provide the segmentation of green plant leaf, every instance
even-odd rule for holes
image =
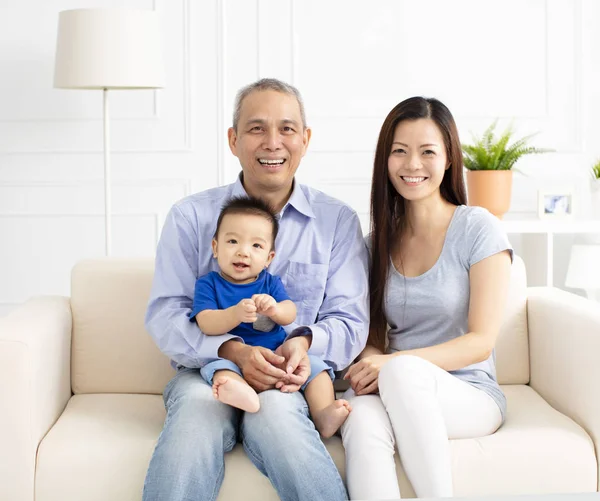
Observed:
[[[592,167],[591,173],[593,178],[599,180],[600,180],[600,160],[598,160]]]
[[[525,155],[544,153],[554,151],[550,149],[536,148],[528,145],[529,141],[536,135],[534,133],[515,140],[509,145],[514,133],[512,125],[508,126],[497,139],[495,134],[495,130],[498,120],[496,119],[484,132],[480,139],[474,135],[472,144],[462,144],[465,168],[472,170],[511,170],[519,159]]]

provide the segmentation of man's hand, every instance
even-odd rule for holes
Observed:
[[[276,383],[276,387],[285,392],[293,392],[298,391],[308,378],[310,374],[310,363],[307,352],[311,340],[304,336],[299,336],[285,341],[276,351],[276,354],[284,356],[285,364],[279,366],[285,368],[286,376]]]
[[[256,307],[256,313],[264,315],[270,318],[277,314],[277,303],[273,297],[267,294],[255,294],[250,298],[253,300]]]
[[[244,378],[249,385],[257,391],[263,391],[275,388],[277,383],[287,376],[285,371],[277,367],[285,362],[285,357],[276,354],[267,348],[256,346],[250,346],[235,340],[224,342],[219,349],[219,356],[227,359],[235,363],[241,370]]]
[[[381,367],[391,359],[391,355],[376,354],[361,359],[360,361],[350,367],[344,376],[344,380],[349,380],[350,384],[356,395],[364,395],[378,392],[378,378]]]
[[[253,299],[244,298],[235,307],[235,314],[240,323],[244,322],[247,323],[254,323],[257,319],[257,308]]]

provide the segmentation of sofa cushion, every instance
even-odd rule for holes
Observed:
[[[153,395],[90,394],[72,396],[64,413],[42,442],[38,451],[36,481],[36,501],[73,501],[83,499],[87,501],[120,501],[140,499],[147,467],[165,417],[162,397]],[[517,385],[504,387],[508,402],[507,423],[495,434],[485,438],[451,441],[455,495],[555,493],[594,491],[596,484],[596,461],[592,441],[580,426],[552,408],[528,386]],[[268,480],[257,470],[246,456],[241,446],[237,445],[234,451],[226,455],[226,472],[219,500],[239,499],[277,501],[277,497]],[[339,436],[325,442],[344,478],[344,451]],[[414,493],[398,462],[399,479],[403,497],[414,497]]]
[[[40,444],[38,451],[35,483],[36,501],[74,501],[78,500],[95,501],[128,501],[141,499],[143,484],[150,459],[165,419],[165,412],[162,396],[152,395],[109,394],[87,394],[72,396],[62,415]]]
[[[140,393],[161,394],[167,382],[175,374],[167,357],[161,353],[143,326],[153,276],[154,259],[105,259],[82,261],[73,268],[71,282],[71,305],[73,318],[71,378],[73,393]]]
[[[467,496],[487,494],[502,495],[520,495],[540,493],[596,492],[596,459],[593,442],[587,433],[571,419],[555,410],[538,394],[531,387],[523,385],[502,386],[507,399],[507,414],[505,423],[495,434],[477,439],[451,441],[453,474],[456,496]]]

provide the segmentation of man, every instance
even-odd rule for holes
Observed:
[[[145,324],[160,349],[176,363],[179,370],[163,391],[168,415],[149,467],[144,488],[144,500],[216,500],[224,475],[224,453],[230,451],[240,438],[251,461],[268,477],[282,500],[346,500],[346,492],[336,467],[309,418],[303,395],[297,391],[309,375],[308,352],[325,360],[335,370],[346,368],[366,344],[368,325],[367,252],[356,213],[345,204],[294,181],[294,175],[309,144],[311,132],[307,127],[301,98],[296,88],[274,79],[263,79],[242,89],[236,98],[233,125],[228,132],[230,149],[240,162],[243,172],[235,183],[193,195],[177,203],[168,214],[157,251],[155,276]],[[269,269],[281,277],[288,294],[297,306],[297,322],[285,327],[287,335],[280,356],[263,347],[248,346],[233,335],[205,336],[189,318],[196,277],[218,269],[210,247],[219,212],[226,199],[242,195],[261,197],[273,206],[280,215],[280,229],[276,242],[277,253]],[[198,367],[218,358],[229,359],[240,367],[245,379],[259,393],[261,410],[257,414],[244,413],[214,399],[211,387],[202,379]]]

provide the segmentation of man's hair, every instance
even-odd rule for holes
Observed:
[[[238,214],[259,216],[264,218],[272,224],[272,240],[271,245],[273,250],[279,227],[278,216],[270,204],[259,198],[246,196],[238,196],[228,199],[223,206],[217,221],[217,225],[214,236],[215,240],[217,238],[223,218],[227,215],[236,215]]]
[[[255,91],[264,91],[271,90],[283,93],[295,97],[299,105],[302,121],[303,128],[306,129],[306,119],[304,106],[302,98],[297,88],[280,80],[272,78],[263,78],[240,89],[236,96],[234,105],[233,124],[233,129],[237,131],[237,127],[239,122],[243,100],[250,94]]]

